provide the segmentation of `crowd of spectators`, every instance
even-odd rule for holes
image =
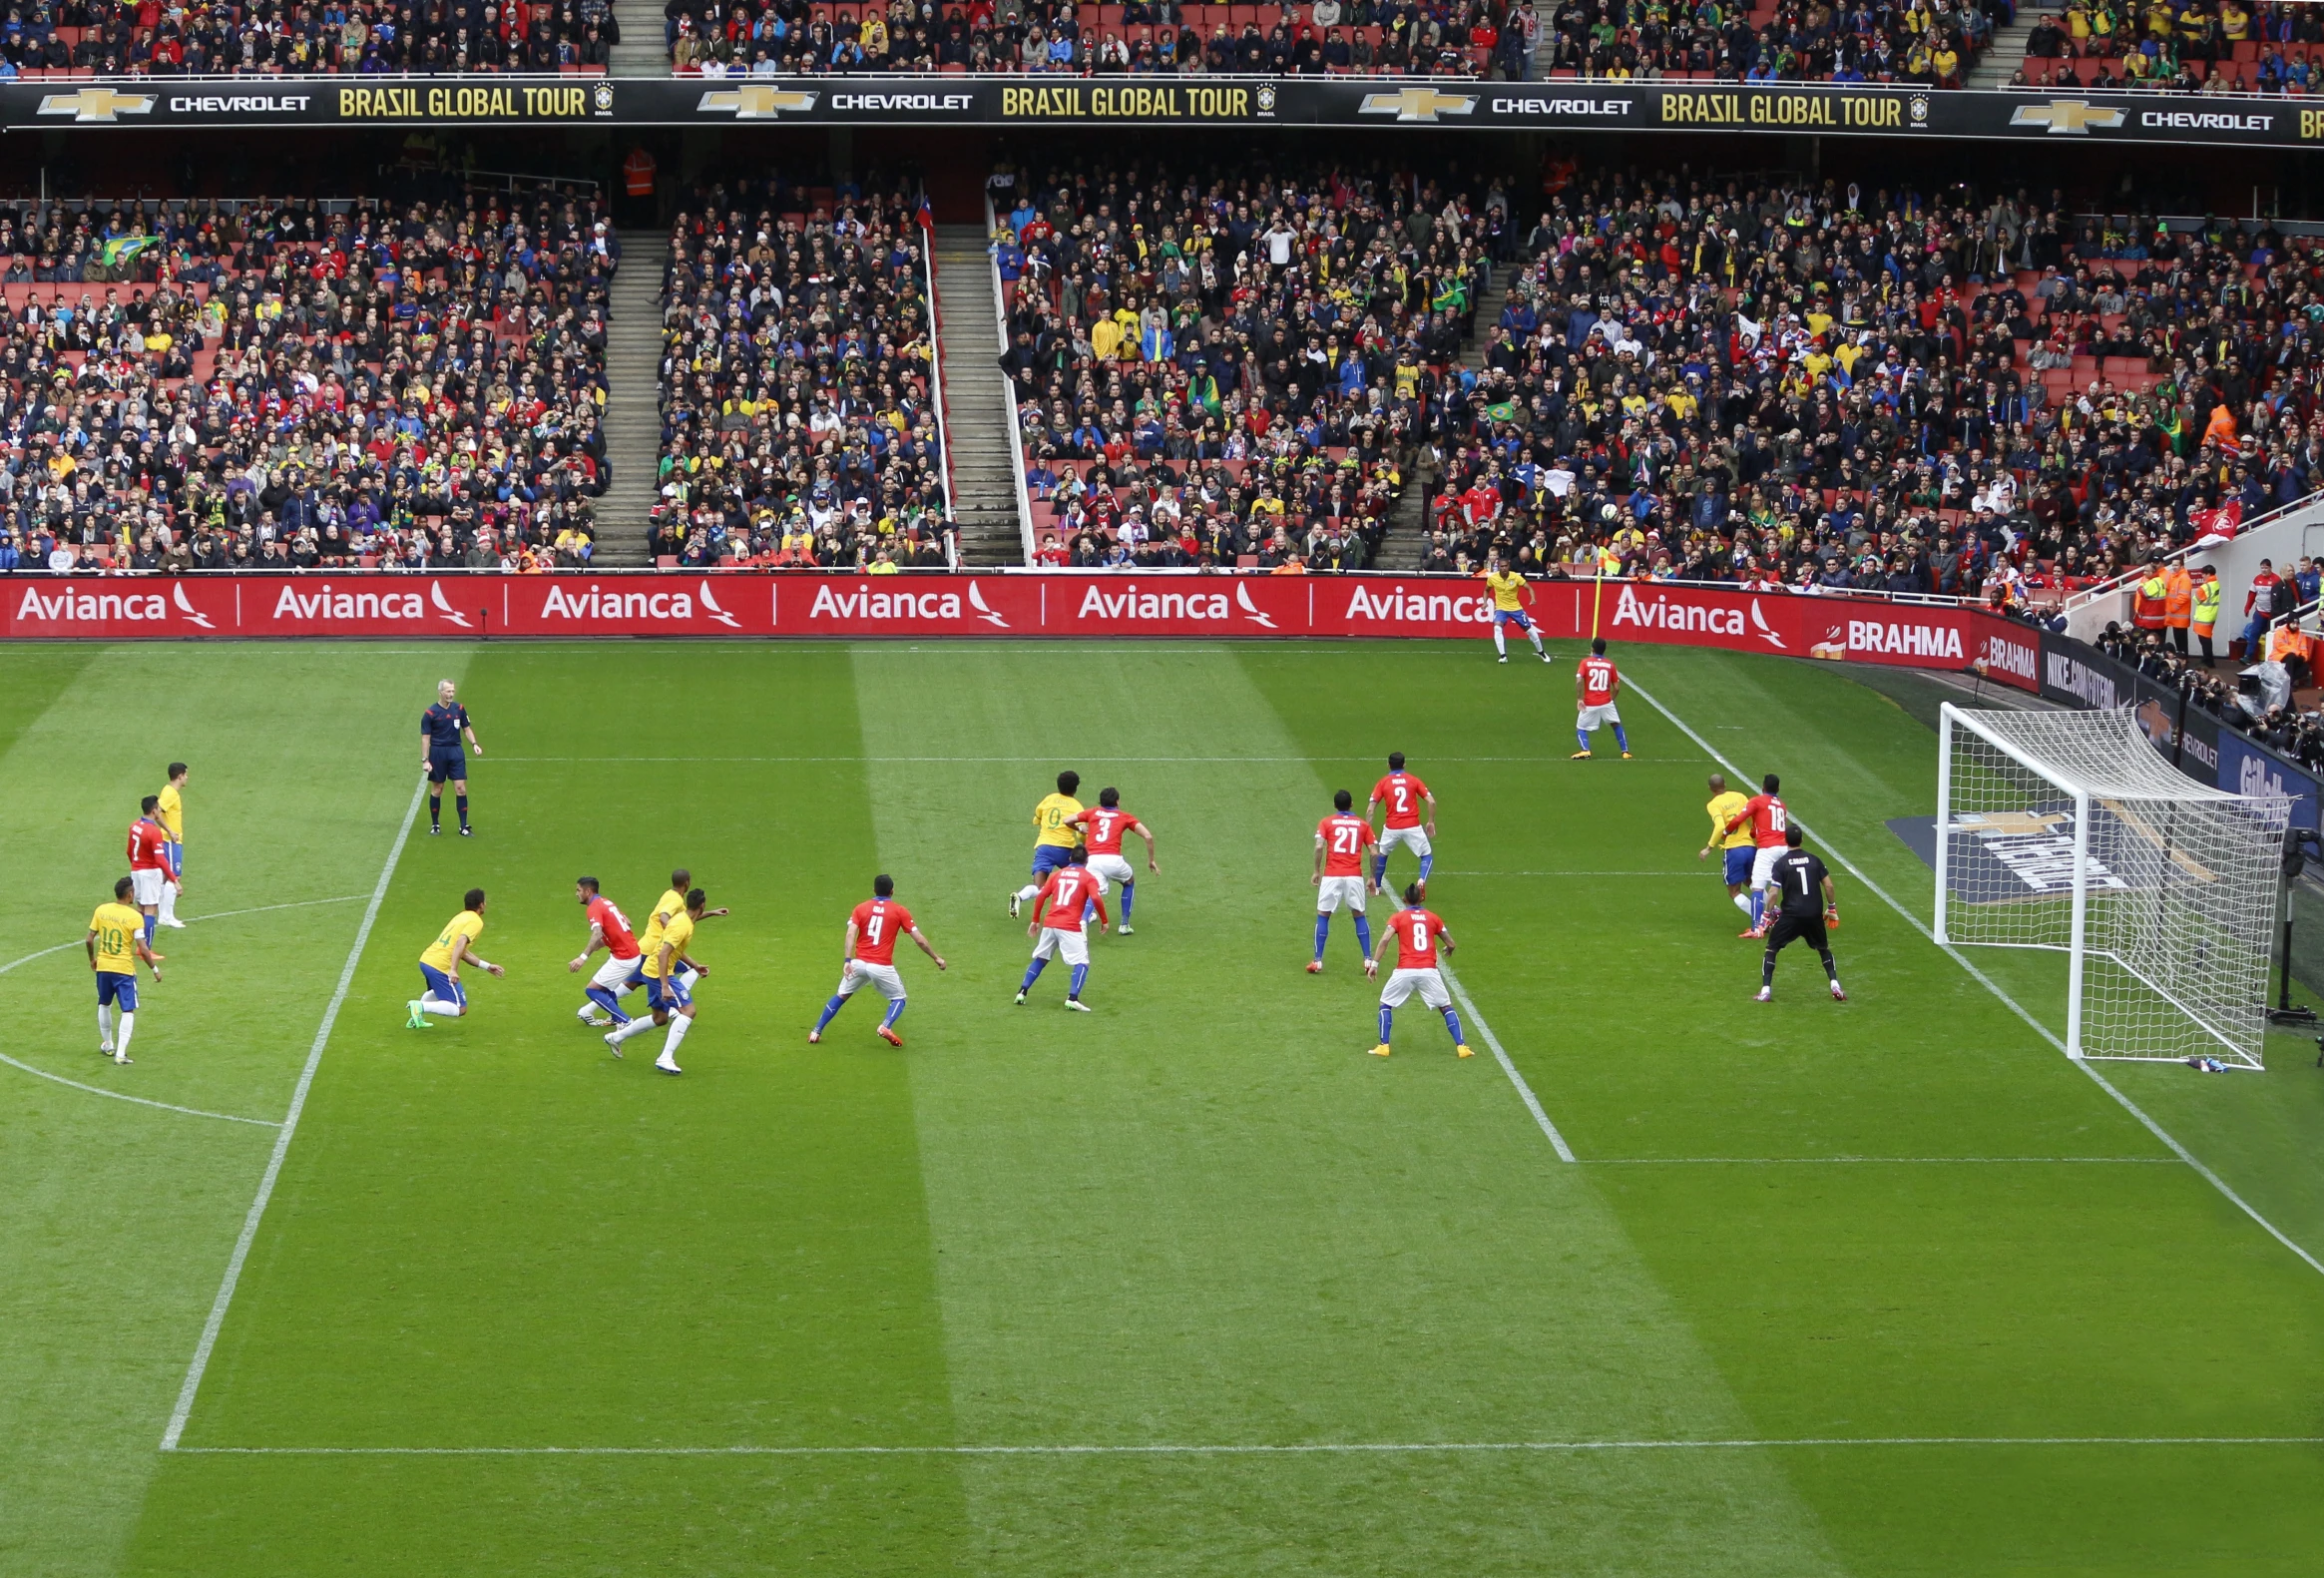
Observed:
[[[934,348],[923,226],[916,205],[902,189],[800,191],[779,180],[714,187],[675,222],[665,299],[660,480],[651,534],[657,557],[688,565],[915,567],[947,563],[946,492],[931,377]]]
[[[1458,363],[1506,235],[1507,195],[1490,181],[1246,168],[1229,179],[1156,167],[1004,173],[995,188],[1002,219],[993,248],[1008,306],[1008,373],[1035,503],[1037,547],[1047,563],[1154,566],[1247,562],[1268,568],[1357,569],[1370,564],[1400,490],[1419,422]]]
[[[821,0],[666,0],[667,31],[676,70],[715,75],[839,72],[930,72],[1116,74],[1425,75],[1525,79],[1539,26],[1530,0],[1313,0],[1297,4],[1186,5],[1170,0],[1085,5],[1069,0],[876,0],[834,5]]]
[[[2324,84],[2324,10],[2312,4],[2284,4],[2269,0],[2152,0],[2151,4],[2105,0],[2071,0],[2062,13],[2038,18],[2028,41],[2028,62],[2011,86],[2079,88],[2149,88],[2184,92],[2309,94]]]
[[[485,0],[251,0],[247,4],[182,6],[139,0],[18,0],[0,24],[0,79],[29,75],[235,75],[530,73],[603,72],[621,33],[610,0],[557,0],[554,4]]]
[[[1616,80],[1682,77],[1729,82],[1815,82],[1907,84],[1941,88],[1961,88],[1966,71],[1990,45],[1995,27],[2015,18],[2015,0],[1561,0],[1555,12],[1549,49],[1552,74]]]
[[[2243,635],[2243,650],[2234,658],[2189,655],[2175,631],[2167,642],[2163,632],[2110,622],[2094,642],[2100,652],[2183,696],[2189,707],[2238,730],[2251,739],[2312,772],[2324,773],[2324,715],[2317,698],[2319,640],[2312,627],[2324,570],[2313,559],[2303,556],[2280,577],[2267,573],[2251,593],[2255,606]]]
[[[593,500],[607,485],[600,423],[607,302],[620,248],[593,199],[544,191],[520,198],[479,193],[409,208],[301,200],[0,209],[6,318],[0,329],[0,568],[243,569],[377,566],[542,569],[586,564],[591,553]]]

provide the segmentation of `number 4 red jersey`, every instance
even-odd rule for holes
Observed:
[[[1612,660],[1599,656],[1583,658],[1579,671],[1583,686],[1585,706],[1596,707],[1607,706],[1613,702],[1617,680],[1617,669]]]
[[[1125,834],[1138,819],[1134,814],[1119,808],[1092,807],[1069,820],[1085,827],[1088,851],[1092,854],[1122,854]]]
[[[1726,830],[1731,831],[1746,819],[1750,820],[1755,846],[1762,848],[1786,846],[1787,812],[1782,800],[1772,794],[1762,793],[1749,797],[1742,811],[1729,820]]]
[[[897,937],[910,932],[914,923],[909,910],[891,899],[876,898],[859,903],[851,917],[857,933],[854,957],[862,963],[893,965]]]
[[[1398,938],[1398,969],[1408,970],[1440,968],[1436,938],[1447,930],[1441,918],[1424,908],[1414,907],[1400,910],[1389,918],[1388,923]]]
[[[1370,798],[1386,806],[1385,826],[1392,829],[1420,826],[1422,819],[1422,807],[1429,793],[1428,787],[1413,774],[1399,770],[1385,776],[1374,786]]]
[[[1348,813],[1334,813],[1318,822],[1317,836],[1326,854],[1324,874],[1328,876],[1359,876],[1363,874],[1363,850],[1376,840],[1368,819]]]

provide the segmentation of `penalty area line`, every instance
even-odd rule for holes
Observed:
[[[1872,879],[1826,838],[1824,847],[1855,878],[1927,940],[1958,963],[1973,978],[2057,1051],[2065,1056],[2181,1161],[2269,1235],[2311,1269],[2324,1275],[2324,1264],[2289,1237],[2240,1196],[2224,1179],[2205,1165],[2087,1060],[2070,1055],[2061,1039],[1957,948],[1935,936],[1932,929]],[[1709,758],[1742,781],[1749,777],[1669,708],[1626,677],[1626,686],[1665,718]],[[1794,815],[1793,823],[1812,833],[1805,821]]]
[[[1451,992],[1493,1054],[1540,1129],[1548,1139],[1562,1162],[1572,1164],[1577,1158],[1463,986],[1446,960],[1439,959],[1440,972]]]
[[[162,1451],[177,1449],[252,1244],[274,1188],[322,1056],[428,787],[424,779],[415,785],[404,818],[379,873],[334,990],[323,1013],[256,1192],[234,1246],[161,1441]]]
[[[1145,1456],[1247,1456],[1560,1453],[1852,1448],[2305,1446],[2324,1444],[2324,1436],[1945,1436],[1626,1439],[1620,1438],[1487,1442],[1381,1442],[1246,1444],[1029,1444],[631,1446],[204,1446],[172,1448],[185,1455],[362,1457],[797,1457],[906,1456],[942,1457]]]

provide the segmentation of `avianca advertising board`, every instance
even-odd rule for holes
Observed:
[[[0,579],[0,637],[104,639],[237,637],[1487,637],[1492,624],[1492,601],[1479,583],[1448,578],[1154,575],[1071,572],[891,576],[649,573],[533,576],[389,574]],[[1548,637],[1712,646],[1800,657],[1959,670],[1983,663],[1990,678],[2025,690],[2038,689],[2040,656],[2036,633],[1978,610],[1780,593],[1754,593],[1646,583],[1541,582],[1527,612]]]

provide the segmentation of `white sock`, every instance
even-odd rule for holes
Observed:
[[[1038,885],[1028,884],[1018,890],[1015,896],[1021,902],[1030,902],[1038,896],[1040,889]]]
[[[421,998],[421,1013],[426,1014],[455,1017],[460,1016],[464,1010],[459,1004],[439,999],[431,994]]]
[[[1528,631],[1534,649],[1538,655],[1546,655],[1542,638],[1538,632]]]
[[[159,920],[165,924],[175,920],[175,908],[179,889],[177,883],[165,881],[159,910]]]
[[[650,1013],[633,1017],[627,1024],[619,1027],[610,1033],[613,1040],[618,1043],[656,1027]]]
[[[136,1018],[135,1012],[124,1011],[120,1014],[118,1030],[116,1038],[116,1057],[127,1057]]]
[[[101,1046],[112,1043],[114,1037],[113,1018],[113,1010],[110,1005],[100,1004],[97,1010],[97,1015],[101,1038]]]
[[[1738,909],[1748,918],[1751,912],[1751,905],[1750,896],[1747,892],[1732,895],[1732,900]]]
[[[1506,656],[1506,644],[1504,630],[1498,624],[1493,631],[1493,640],[1499,655]]]
[[[692,968],[681,965],[675,975],[680,986],[691,996],[695,985],[699,980],[699,972]]]
[[[675,1062],[675,1054],[692,1024],[692,1018],[682,1014],[674,1016],[669,1026],[667,1040],[659,1060],[666,1063]]]

